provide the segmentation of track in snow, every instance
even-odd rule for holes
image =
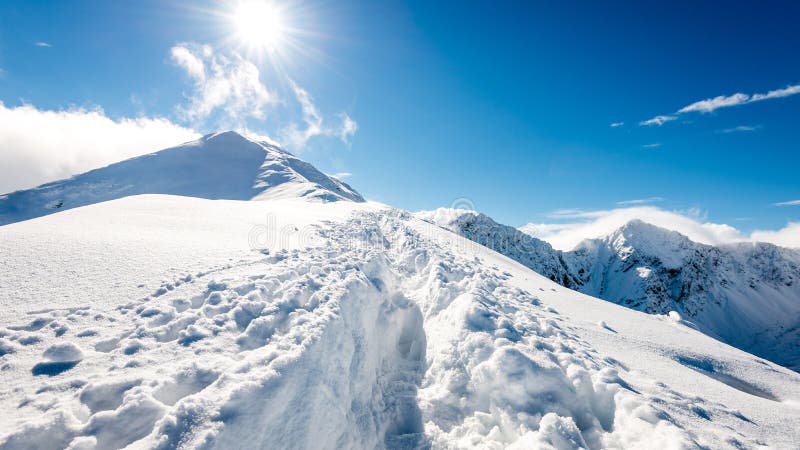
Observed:
[[[556,310],[544,307],[534,293],[515,287],[504,270],[459,256],[414,231],[409,214],[393,211],[357,214],[347,223],[319,227],[317,245],[303,250],[261,254],[206,273],[186,274],[161,286],[145,298],[125,302],[114,311],[96,311],[89,305],[33,313],[28,323],[13,324],[1,332],[4,371],[26,378],[25,386],[1,393],[7,403],[16,403],[18,422],[0,442],[0,448],[210,448],[493,448],[508,447],[590,448],[634,446],[689,447],[712,444],[730,447],[759,445],[730,425],[750,421],[739,412],[651,380],[631,384],[629,367],[600,353],[580,337]],[[678,418],[688,412],[704,420],[701,429]],[[42,355],[36,366],[23,366],[32,355]]]

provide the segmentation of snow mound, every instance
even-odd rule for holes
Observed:
[[[235,247],[214,267],[167,275],[160,286],[143,286],[138,295],[125,293],[130,274],[119,274],[103,291],[69,303],[54,295],[51,307],[9,317],[0,334],[16,351],[2,355],[5,374],[0,381],[0,407],[12,413],[0,417],[0,448],[208,448],[212,449],[297,448],[715,448],[790,447],[799,440],[800,375],[720,343],[672,319],[642,314],[568,290],[501,255],[398,210],[359,204],[345,220],[333,213],[345,205],[332,204],[307,232],[303,245],[284,247],[272,243],[247,250]],[[47,218],[67,228],[83,216],[123,215],[143,229],[172,221],[173,208],[159,215],[135,216],[129,198]],[[42,350],[59,345],[55,354],[82,354],[80,364],[50,377],[31,374],[31,366]],[[205,236],[197,234],[217,212],[187,207],[197,220],[185,225],[184,234],[196,236],[198,249],[208,244]],[[150,251],[140,246],[105,256],[110,263]],[[281,218],[297,214],[299,202],[282,205]],[[258,214],[274,202],[241,202]],[[10,233],[20,235],[39,221],[9,226]],[[94,266],[75,266],[82,277],[103,270]],[[123,234],[116,239],[138,242],[140,236]],[[32,335],[40,339],[27,347],[20,342]],[[117,299],[108,305],[94,300],[100,297]],[[284,230],[285,224],[266,224]],[[174,237],[165,231],[164,243]]]
[[[33,189],[14,192],[0,197],[0,225],[21,221],[77,207],[137,194],[168,194],[213,199],[248,200],[261,200],[283,198],[298,198],[326,202],[345,200],[363,202],[363,198],[347,184],[324,174],[306,162],[272,144],[253,141],[234,131],[211,134],[182,145],[120,162],[63,180],[46,184]]]

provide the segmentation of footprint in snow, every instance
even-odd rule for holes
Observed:
[[[45,350],[43,354],[45,361],[36,364],[32,369],[32,374],[35,376],[41,375],[54,376],[64,372],[76,366],[83,358],[83,353],[81,349],[74,344],[67,342],[52,345]]]

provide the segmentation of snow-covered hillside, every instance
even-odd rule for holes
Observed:
[[[638,221],[633,221],[603,239],[584,241],[568,259],[573,274],[578,274],[581,292],[612,300],[622,305],[655,314],[677,311],[707,333],[733,345],[796,370],[800,370],[800,252],[764,243],[746,243],[716,247],[693,242],[681,234]]]
[[[562,283],[585,289],[597,280],[582,265],[599,254],[612,254],[598,241],[568,259],[544,243],[481,216],[441,211],[420,217],[363,199],[352,189],[282,150],[228,132],[4,198],[0,232],[0,449],[129,449],[548,448],[793,448],[800,439],[800,375],[707,336],[676,315],[645,314],[562,287],[530,267]],[[659,241],[642,242],[642,224],[607,243],[630,263],[657,273],[685,263],[685,253],[697,249],[669,233],[666,243],[683,242],[673,258],[653,262],[638,250],[664,251]],[[746,266],[752,280],[791,281],[772,268],[782,249],[741,250],[731,270]],[[457,232],[502,251],[523,264],[431,223],[448,222]]]
[[[284,448],[753,448],[793,448],[800,438],[800,375],[719,342],[670,316],[648,315],[566,289],[510,259],[402,211],[370,203],[316,203],[299,200],[221,201],[147,194],[102,203],[0,227],[1,307],[0,448],[208,448],[231,449]]]
[[[168,194],[213,199],[243,200],[303,197],[314,201],[334,201],[338,200],[365,201],[362,197],[348,185],[321,172],[308,163],[269,143],[253,141],[234,131],[207,135],[196,141],[117,163],[64,180],[54,182],[32,189],[0,196],[0,225],[11,223],[77,207],[137,194]]]
[[[440,208],[433,211],[422,211],[415,214],[420,219],[445,228],[454,232],[474,242],[507,256],[540,274],[569,288],[575,288],[580,286],[580,281],[573,276],[570,267],[564,260],[562,252],[553,249],[551,245],[542,240],[534,238],[513,227],[497,223],[488,216],[469,210],[445,208]]]
[[[487,216],[470,211],[441,209],[437,211],[418,213],[419,217],[445,227],[508,256],[541,274],[569,288],[651,314],[667,314],[674,311],[697,326],[700,330],[735,346],[796,370],[800,368],[800,252],[762,243],[754,244],[746,243],[717,247],[696,243],[678,233],[635,220],[602,239],[587,240],[570,252],[556,251],[548,244],[511,227],[499,224]]]

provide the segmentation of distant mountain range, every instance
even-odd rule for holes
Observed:
[[[800,369],[800,252],[764,243],[744,243],[716,246],[697,243],[680,234],[637,220],[632,221],[603,238],[586,240],[572,251],[557,251],[547,243],[512,227],[500,224],[483,214],[463,210],[441,209],[436,211],[417,213],[418,217],[446,228],[509,257],[568,288],[650,314],[668,314],[673,311],[705,333],[729,344],[796,370]]]

